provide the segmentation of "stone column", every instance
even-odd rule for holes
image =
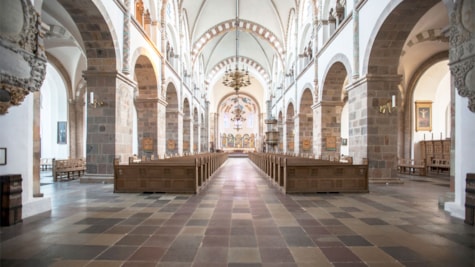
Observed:
[[[192,131],[193,125],[192,120],[190,116],[184,115],[183,119],[182,132],[181,130],[182,136],[182,145],[183,143],[182,151],[183,153],[187,153],[192,151],[192,144],[193,146],[192,139]],[[186,147],[186,143],[187,141],[187,145]]]
[[[178,112],[177,115],[178,129],[177,144],[176,144],[178,147],[178,152],[181,156],[182,155],[184,150],[183,149],[184,131],[184,115],[182,112]]]
[[[129,64],[130,60],[130,27],[131,21],[130,23],[131,18],[132,0],[124,0],[124,5],[126,9],[124,13],[123,24],[124,25],[123,32],[123,49],[122,68],[122,72],[125,74],[129,74],[130,72]]]
[[[157,115],[157,123],[158,127],[157,134],[157,152],[159,157],[163,157],[165,155],[167,142],[166,137],[167,136],[166,132],[168,125],[167,126],[166,112],[167,102],[159,96],[158,100]]]
[[[355,163],[359,164],[367,160],[369,165],[369,177],[371,182],[396,182],[397,170],[397,132],[398,112],[387,105],[391,100],[392,95],[398,95],[398,86],[402,77],[393,75],[368,75],[364,78],[359,80],[348,87],[350,128],[349,139],[350,146],[349,151],[353,158]]]
[[[473,134],[475,130],[475,27],[474,9],[473,1],[466,0],[464,1],[455,1],[453,8],[450,12],[450,37],[449,39],[450,49],[449,53],[450,69],[452,76],[454,96],[453,103],[455,103],[452,116],[455,122],[452,133],[451,164],[451,182],[455,194],[455,198],[453,202],[445,203],[445,210],[449,211],[452,216],[463,218],[466,216],[466,180],[467,173],[475,173],[475,166],[473,163],[473,149],[475,146],[475,141]]]
[[[358,79],[359,77],[359,67],[360,53],[359,40],[360,42],[359,33],[359,10],[358,1],[360,0],[354,0],[353,19],[353,79]]]
[[[122,162],[125,162],[132,153],[132,124],[133,92],[136,84],[120,73],[95,71],[89,71],[84,72],[84,77],[87,81],[88,91],[87,130],[86,151],[87,175],[106,176],[113,176],[113,164],[114,158],[119,157]],[[90,92],[94,92],[94,103],[91,102]]]
[[[160,155],[157,150],[159,121],[157,117],[158,113],[158,98],[140,98],[140,97],[135,100],[135,105],[137,112],[137,120],[139,153],[139,157],[144,155],[148,157],[152,155]],[[143,146],[143,142],[144,138],[151,138],[153,143],[153,150],[149,150],[145,151]]]
[[[217,113],[212,112],[210,113],[209,114],[209,126],[208,130],[210,134],[211,133],[209,137],[209,143],[214,142],[214,148],[217,149],[219,148],[220,150],[222,147],[222,143],[221,145],[220,136],[217,127]]]
[[[294,128],[293,126],[294,133],[293,131],[294,137],[294,153],[298,154],[301,152],[300,147],[300,130],[301,130],[299,126],[300,126],[300,113],[298,113],[294,116],[293,121]]]
[[[314,112],[314,151],[318,157],[329,158],[340,155],[340,138],[341,122],[340,122],[342,106],[342,102],[328,101],[321,101],[313,106]],[[337,143],[328,144],[328,140],[333,140]]]
[[[33,119],[33,197],[43,197],[43,193],[41,193],[40,186],[40,166],[41,152],[40,129],[40,124],[41,120],[40,111],[40,92],[33,92],[34,97],[33,110],[34,110]]]
[[[321,157],[324,150],[323,151],[322,125],[321,120],[322,122],[322,109],[321,102],[322,101],[318,102],[312,106],[313,114],[313,150],[316,157]]]

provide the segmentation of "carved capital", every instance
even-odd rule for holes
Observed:
[[[0,25],[0,115],[7,113],[9,107],[13,105],[19,105],[24,99],[29,92],[34,92],[39,90],[46,74],[46,62],[45,49],[43,44],[44,34],[39,14],[35,10],[30,1],[26,0],[7,0],[2,3],[2,8],[0,15],[12,20],[11,25]]]
[[[450,69],[454,79],[455,86],[460,96],[469,98],[469,110],[475,112],[475,37],[475,18],[473,15],[474,12],[471,0],[464,0],[462,1],[457,1],[451,14],[450,19],[451,24],[449,41],[450,45],[449,57],[450,59]]]

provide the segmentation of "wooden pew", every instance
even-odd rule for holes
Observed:
[[[419,175],[424,176],[426,175],[426,165],[424,161],[422,159],[421,161],[410,159],[398,159],[398,165],[397,167],[399,172],[402,173],[415,174],[416,170]]]
[[[53,159],[52,162],[52,167],[53,181],[57,181],[61,179],[71,179],[78,178],[83,175],[86,169],[86,161],[81,158],[77,159],[63,159],[59,160]]]
[[[430,172],[435,172],[440,173],[444,171],[450,171],[450,159],[431,158],[428,162],[427,165],[427,170]]]
[[[354,165],[347,162],[343,162],[309,158],[305,157],[297,157],[289,155],[279,154],[249,153],[249,158],[278,186],[286,193],[334,192],[368,192],[368,164]]]
[[[41,158],[40,161],[40,168],[42,171],[50,169],[52,169],[53,163],[52,164],[53,159],[51,158]]]
[[[114,192],[121,193],[158,192],[165,193],[198,193],[201,188],[208,182],[211,176],[224,162],[227,158],[227,154],[223,153],[208,153],[206,154],[190,155],[186,156],[154,160],[147,160],[126,165],[119,164],[118,160],[114,160]]]

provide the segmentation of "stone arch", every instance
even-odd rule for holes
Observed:
[[[136,59],[134,69],[134,77],[137,83],[137,94],[135,100],[135,106],[137,113],[137,133],[139,148],[139,156],[144,156],[149,157],[152,155],[158,155],[158,88],[157,79],[155,75],[155,70],[150,59],[146,56],[142,55]]]
[[[272,48],[279,54],[279,57],[282,61],[283,57],[285,48],[284,48],[281,40],[271,31],[261,25],[251,21],[240,19],[239,22],[238,29],[241,31],[251,32],[255,35],[267,41]],[[235,19],[231,19],[233,20],[228,20],[216,25],[212,28],[208,30],[198,38],[196,40],[192,46],[192,51],[193,61],[197,60],[197,55],[199,55],[208,42],[220,35],[231,31],[235,31],[236,26],[235,23]]]
[[[393,1],[388,4],[377,20],[369,39],[363,59],[363,67],[361,72],[365,77],[363,82],[351,88],[349,92],[349,102],[350,122],[355,121],[364,122],[358,125],[352,124],[352,129],[349,139],[349,151],[355,162],[368,162],[370,179],[391,179],[397,175],[397,162],[398,132],[399,112],[381,112],[381,108],[390,101],[393,95],[399,95],[399,89],[401,85],[401,76],[399,72],[401,57],[406,43],[411,32],[422,17],[433,7],[441,1],[435,0],[417,1],[417,5],[412,1]],[[363,113],[357,111],[360,106],[367,107],[367,112]]]
[[[394,1],[388,4],[386,8],[377,21],[371,35],[370,40],[365,53],[364,62],[362,72],[368,74],[373,74],[386,75],[390,74],[394,75],[397,74],[397,69],[399,65],[399,59],[409,34],[417,22],[423,15],[427,11],[436,4],[440,2],[439,0],[429,0],[425,1],[418,1],[418,5],[414,5],[413,1]],[[401,19],[401,15],[404,15],[404,19]]]
[[[299,153],[313,153],[312,142],[313,144],[313,109],[312,111],[313,97],[312,90],[307,87],[301,95],[300,101],[300,106],[298,115],[298,119],[299,125],[298,124],[299,132],[298,130],[299,136]]]
[[[46,69],[46,75],[39,92],[41,101],[39,109],[41,123],[39,126],[41,140],[41,158],[69,158],[71,154],[70,147],[74,140],[71,139],[71,119],[68,113],[72,111],[68,106],[68,102],[70,85],[67,84],[68,78],[68,74],[61,70],[61,66],[48,61]]]
[[[95,103],[88,106],[87,118],[86,157],[88,173],[109,175],[114,172],[112,159],[118,157],[123,160],[129,157],[131,150],[130,143],[132,139],[132,131],[130,131],[131,110],[116,110],[125,105],[132,106],[131,99],[125,99],[133,89],[133,82],[118,73],[121,68],[121,55],[118,35],[107,10],[102,2],[90,0],[85,1],[63,0],[58,0],[72,19],[78,30],[82,40],[81,46],[87,59],[87,69],[84,73],[84,78],[87,82],[88,93],[93,92]],[[119,135],[123,138],[110,138]]]
[[[323,158],[333,158],[340,155],[341,137],[341,121],[343,105],[344,105],[343,98],[349,75],[347,68],[342,61],[337,61],[330,65],[324,77],[320,103],[316,109],[316,118],[318,118],[315,132],[316,148],[319,155]]]
[[[116,33],[112,22],[108,15],[109,13],[103,3],[99,1],[87,0],[78,2],[73,0],[58,0],[70,15],[80,31],[85,51],[86,56],[88,60],[88,71],[112,71],[120,69],[120,46],[118,42],[119,39]],[[110,65],[112,59],[115,64]]]
[[[413,145],[415,141],[412,139],[414,138],[413,134],[415,131],[415,118],[414,114],[415,110],[414,101],[414,93],[418,83],[421,79],[423,75],[427,73],[427,71],[435,65],[449,60],[448,51],[443,51],[433,56],[422,63],[416,70],[408,84],[404,94],[402,103],[398,105],[398,109],[400,109],[400,115],[403,116],[403,126],[400,128],[404,129],[403,134],[399,138],[398,144],[399,150],[398,155],[401,158],[417,158],[411,155],[419,154],[415,152],[416,149]],[[446,89],[450,91],[450,88]]]
[[[179,151],[178,145],[179,143],[179,119],[180,121],[179,112],[179,99],[176,87],[171,81],[167,86],[166,91],[166,100],[167,104],[166,108],[165,123],[166,131],[165,129],[166,147],[166,151],[165,149],[167,155],[176,155]]]
[[[262,76],[266,82],[270,82],[270,76],[269,74],[263,66],[253,59],[251,58],[240,56],[239,58],[240,62],[241,62],[255,69],[258,73],[262,75]],[[221,71],[230,65],[234,65],[236,61],[236,57],[229,57],[225,59],[224,59],[219,62],[212,68],[207,77],[208,82],[212,79],[213,79],[217,72]]]
[[[351,64],[349,60],[346,55],[342,54],[335,54],[329,62],[323,74],[323,78],[322,81],[326,79],[332,67],[334,67],[334,64],[338,63],[342,65],[347,74],[348,79],[348,81],[351,76],[352,78],[352,69]],[[325,87],[323,85],[320,89],[319,95],[322,100],[323,100],[323,91]]]
[[[256,147],[255,138],[262,130],[259,125],[260,121],[261,108],[256,98],[249,94],[242,92],[238,94],[234,93],[229,93],[221,98],[217,106],[217,111],[219,115],[217,126],[219,134],[218,134],[221,138],[221,145],[223,148],[234,149],[240,149],[249,145],[251,147]],[[244,136],[253,137],[252,142],[248,143],[245,143]],[[236,113],[238,109],[240,112]]]
[[[155,81],[153,81],[157,84],[159,84],[160,78],[160,63],[159,63],[155,60],[154,59],[153,54],[154,53],[143,47],[137,47],[131,56],[131,58],[130,62],[134,63],[134,61],[136,65],[136,63],[140,57],[147,57],[154,71],[153,76],[155,77]],[[157,98],[160,94],[160,89],[161,88],[157,87]]]

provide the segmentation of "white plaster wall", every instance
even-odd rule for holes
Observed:
[[[11,174],[20,174],[23,180],[22,183],[22,217],[25,218],[40,213],[51,210],[51,203],[50,198],[33,198],[33,101],[34,97],[33,94],[29,94],[21,105],[10,107],[7,114],[0,116],[0,125],[2,125],[2,129],[0,132],[0,147],[7,147],[7,165],[0,165],[0,175]]]
[[[61,77],[55,68],[48,64],[46,77],[40,91],[41,93],[41,103],[40,107],[41,117],[40,133],[41,139],[41,158],[47,158],[65,159],[69,158],[69,148],[70,142],[69,135],[68,108],[66,92],[66,86]],[[67,121],[68,126],[67,140],[67,144],[57,144],[57,123],[60,121]]]
[[[322,92],[324,80],[328,70],[331,66],[331,62],[336,61],[333,59],[338,58],[342,59],[346,57],[351,63],[353,56],[353,30],[352,23],[348,23],[337,35],[336,38],[332,40],[332,45],[325,48],[318,59],[318,77],[320,85],[320,100]],[[350,72],[349,74],[354,72],[351,70],[347,70]]]
[[[467,173],[475,173],[475,166],[473,158],[473,152],[475,148],[475,128],[475,114],[469,111],[467,107],[468,105],[468,98],[462,98],[456,92],[455,103],[456,122],[455,131],[455,160],[454,164],[455,172],[455,198],[454,202],[449,202],[445,203],[445,210],[449,212],[452,216],[457,217],[462,219],[465,218],[465,193],[466,183],[465,181]]]
[[[113,32],[112,37],[118,39],[114,42],[117,47],[116,52],[120,53],[115,57],[121,59],[122,59],[123,47],[124,14],[120,8],[117,5],[115,0],[99,0],[101,1],[96,0],[95,3],[106,20],[108,24],[113,26],[113,29],[109,29]],[[118,59],[117,63],[118,65],[118,69],[121,69],[122,61]]]
[[[435,64],[424,73],[419,80],[414,91],[411,110],[412,110],[411,118],[412,120],[412,143],[413,147],[418,148],[418,143],[423,140],[438,140],[450,137],[450,132],[446,132],[450,127],[450,121],[447,120],[446,112],[447,108],[450,104],[450,72],[446,61],[443,61]],[[415,131],[415,101],[419,101],[423,101],[427,100],[432,101],[432,131]],[[413,150],[411,157],[416,159],[420,159],[421,151]]]

